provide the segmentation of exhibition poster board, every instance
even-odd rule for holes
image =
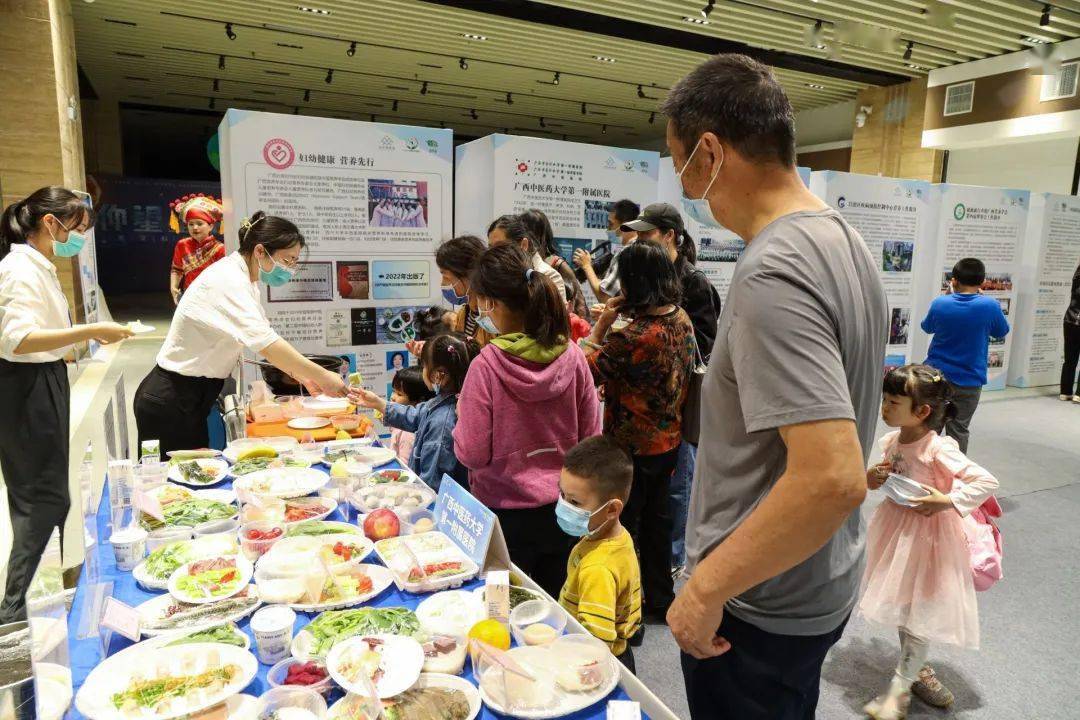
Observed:
[[[683,213],[683,220],[687,231],[697,245],[697,267],[702,270],[717,290],[723,303],[726,298],[734,272],[735,265],[745,247],[744,241],[735,233],[725,229],[706,228]],[[682,211],[682,190],[680,181],[676,174],[671,156],[660,159],[659,182],[659,201],[668,203]],[[798,172],[804,183],[810,185],[811,169],[806,167],[798,167]]]
[[[1015,279],[1020,266],[1020,255],[1026,231],[1030,198],[1030,191],[949,184],[934,185],[937,195],[936,254],[932,272],[919,281],[924,286],[917,290],[929,299],[950,292],[951,269],[960,258],[976,257],[985,263],[987,273],[982,292],[998,301],[1011,326],[1014,321],[1013,311]],[[988,380],[984,390],[999,390],[1005,388],[1013,332],[1006,337],[992,339],[988,352]],[[924,317],[916,317],[912,323],[916,328],[915,358],[925,358],[931,338],[918,327]]]
[[[840,213],[863,238],[873,258],[886,293],[889,310],[889,334],[884,365],[886,370],[913,362],[913,331],[928,307],[929,297],[917,293],[919,273],[933,266],[935,249],[931,234],[936,210],[931,184],[925,182],[826,170],[812,173],[810,186],[815,194]]]
[[[1027,228],[1016,284],[1017,292],[1014,313],[1012,356],[1008,368],[1008,384],[1019,387],[1055,385],[1059,382],[1063,350],[1062,320],[1071,298],[1072,279],[1080,261],[1080,197],[1048,193],[1032,193]]]
[[[393,375],[399,367],[416,363],[404,346],[413,336],[416,311],[440,301],[440,279],[433,259],[438,242],[449,237],[452,189],[452,132],[448,130],[229,109],[219,126],[223,196],[228,250],[236,250],[239,221],[260,209],[296,222],[308,243],[297,276],[281,288],[260,287],[269,319],[276,332],[303,352],[340,355],[362,374],[365,387],[388,396]]]
[[[485,239],[488,226],[495,217],[535,208],[544,212],[552,224],[556,243],[562,256],[568,260],[576,248],[590,249],[607,238],[608,213],[612,205],[620,199],[631,199],[642,207],[656,201],[659,153],[539,138],[494,134],[460,145],[456,150],[455,235],[473,234]],[[591,296],[585,283],[586,296]]]

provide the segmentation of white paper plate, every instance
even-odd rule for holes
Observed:
[[[187,574],[190,566],[195,563],[202,562],[210,558],[204,558],[186,563],[177,568],[169,578],[168,587],[169,593],[175,598],[185,603],[198,605],[211,603],[229,598],[243,590],[251,580],[253,568],[250,562],[241,555],[223,556],[223,557],[234,560],[240,581],[231,592],[211,597],[199,597],[186,594],[178,588],[179,579]]]
[[[393,451],[387,448],[371,446],[365,447],[362,446],[350,451],[351,459],[364,463],[369,464],[375,467],[389,463],[395,460],[397,456]]]
[[[245,475],[235,480],[233,484],[234,491],[250,492],[255,494],[286,499],[305,496],[314,493],[329,483],[330,479],[328,473],[309,468],[294,468],[286,467],[259,471]],[[260,484],[267,482],[266,489],[256,489]]]
[[[356,606],[375,598],[393,584],[393,574],[383,566],[368,564],[362,564],[358,566],[363,569],[372,580],[373,588],[371,592],[349,599],[333,601],[315,604],[297,603],[288,604],[291,608],[299,612],[316,613],[328,610],[341,609]]]
[[[167,477],[169,481],[190,487],[205,488],[221,482],[227,477],[229,468],[229,463],[223,460],[214,458],[208,459],[197,459],[189,462],[196,462],[203,469],[214,474],[215,478],[212,482],[206,483],[196,483],[190,482],[184,478],[179,466],[179,463],[170,465]]]
[[[467,636],[469,631],[474,625],[487,617],[486,607],[480,598],[473,591],[451,590],[437,593],[423,600],[414,611],[425,629],[433,633],[458,636]]]
[[[309,417],[299,417],[291,419],[287,423],[288,427],[300,430],[310,430],[317,429],[329,426],[332,422],[327,417],[311,416]]]
[[[223,453],[224,457],[231,463],[235,463],[240,453],[255,447],[265,446],[270,447],[280,454],[298,447],[300,441],[290,436],[276,436],[274,437],[258,438],[254,437],[237,439],[228,444]]]
[[[176,541],[188,543],[189,551],[189,561],[209,557],[230,555],[238,552],[238,545],[235,538],[230,538],[219,535]],[[132,571],[133,577],[140,586],[153,591],[163,591],[168,589],[169,578],[160,579],[148,573],[146,567],[147,558],[144,558]],[[172,541],[164,545],[173,545]],[[229,553],[230,547],[233,552]]]
[[[360,483],[361,487],[370,486],[397,486],[411,484],[421,484],[423,481],[417,475],[407,468],[389,469],[377,470],[362,479]],[[389,473],[400,473],[400,479],[379,481],[379,477]]]
[[[478,715],[482,706],[481,696],[476,686],[463,678],[445,674],[433,673],[422,673],[413,688],[442,688],[461,691],[469,701],[470,713],[464,720],[474,720]],[[328,717],[334,718],[336,712],[343,711],[348,697],[346,697],[333,704],[330,708]]]
[[[301,400],[301,404],[304,409],[316,412],[346,412],[349,406],[349,402],[347,398],[340,398],[324,395],[320,395],[316,397],[305,397]]]
[[[139,612],[143,625],[142,634],[148,637],[152,637],[173,632],[179,629],[189,632],[205,629],[227,622],[236,622],[253,613],[263,603],[259,598],[256,586],[252,584],[248,586],[248,595],[256,600],[226,614],[216,614],[205,620],[196,619],[188,620],[186,624],[182,626],[163,628],[147,628],[144,624],[161,619],[170,607],[178,603],[170,594],[159,595],[138,605],[135,609]],[[206,610],[211,609],[206,605]]]
[[[342,673],[343,660],[351,654],[367,646],[366,639],[370,638],[382,641],[373,650],[382,656],[380,667],[384,672],[375,684],[376,694],[381,698],[391,697],[407,690],[416,683],[421,673],[424,657],[422,646],[415,639],[386,634],[378,634],[353,637],[336,644],[327,655],[327,668],[332,678],[337,684],[348,692],[364,693],[364,685],[356,683]]]
[[[577,712],[603,700],[618,686],[620,672],[617,659],[609,654],[608,659],[611,665],[606,682],[591,691],[570,693],[556,687],[554,696],[556,701],[551,707],[525,710],[519,709],[512,710],[505,708],[488,693],[481,682],[479,690],[483,703],[496,713],[526,720],[546,720],[562,717]],[[515,647],[508,652],[512,656],[524,653],[529,653],[545,649],[533,647]]]
[[[113,694],[124,691],[136,675],[153,676],[155,668],[167,668],[170,674],[184,674],[186,666],[194,667],[196,673],[206,670],[210,653],[217,653],[220,665],[233,664],[240,668],[231,681],[215,693],[194,693],[190,702],[172,702],[169,710],[159,713],[148,712],[137,715],[142,720],[169,720],[206,709],[224,701],[243,690],[257,674],[258,664],[253,654],[238,647],[207,643],[199,643],[166,648],[143,647],[137,644],[99,663],[89,674],[76,697],[76,709],[91,720],[127,720],[132,716],[116,709],[111,700]]]

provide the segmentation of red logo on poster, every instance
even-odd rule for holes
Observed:
[[[266,163],[277,170],[283,170],[291,166],[295,160],[295,153],[293,148],[289,142],[281,138],[275,138],[270,140],[264,145],[263,154]]]
[[[517,168],[518,172],[523,173],[527,171],[528,169],[528,165],[524,162],[519,162],[517,166]]]

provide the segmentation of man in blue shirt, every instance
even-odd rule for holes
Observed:
[[[952,400],[957,414],[945,423],[945,433],[956,440],[962,452],[966,453],[969,436],[969,425],[978,405],[982,387],[987,381],[988,350],[990,338],[1003,338],[1011,329],[996,299],[979,294],[986,275],[983,262],[975,258],[964,258],[954,265],[951,283],[953,293],[935,299],[921,325],[922,329],[933,336],[925,363],[942,371],[953,392]]]

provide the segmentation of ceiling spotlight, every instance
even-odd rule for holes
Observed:
[[[708,0],[707,4],[703,7],[700,13],[703,19],[708,19],[708,17],[714,9],[715,0]]]
[[[1030,36],[1026,36],[1021,38],[1021,40],[1027,43],[1032,44],[1045,44],[1050,41],[1040,37]]]
[[[227,37],[230,41],[236,40],[237,36],[233,29],[232,23],[225,23],[225,33]]]
[[[864,127],[867,121],[868,117],[873,111],[873,106],[861,106],[859,111],[855,117],[855,123],[858,128]]]
[[[215,107],[215,99],[211,97],[209,100],[208,105],[209,109],[214,109]]]
[[[468,70],[469,65],[464,57],[463,57],[459,59],[459,68],[462,70]]]
[[[440,121],[439,126],[440,124],[440,128],[445,129],[446,125],[445,126],[445,121]]]
[[[914,41],[909,40],[907,43],[906,48],[903,55],[903,60],[907,61],[911,59],[913,49]]]
[[[709,20],[702,18],[698,18],[686,16],[683,16],[682,20],[685,22],[694,24],[703,25],[709,25]]]
[[[546,128],[545,118],[542,115],[539,119],[539,126],[542,128]]]
[[[1048,26],[1051,21],[1051,13],[1052,7],[1049,3],[1043,6],[1039,24],[1042,27]]]
[[[299,108],[298,106],[294,106],[293,115],[299,115]]]
[[[476,110],[475,109],[471,109],[469,114],[470,118],[474,120],[478,120],[478,115]]]
[[[328,10],[319,8],[304,6],[297,6],[297,10],[303,12],[319,15],[330,15],[332,11]]]
[[[332,83],[333,77],[333,69],[329,68],[327,72],[327,74],[325,78],[325,83],[329,84]]]
[[[371,114],[369,119],[372,123],[376,122],[376,118],[375,114]]]
[[[428,82],[424,81],[420,90],[420,94],[425,96],[428,92]]]
[[[554,72],[552,83],[553,85],[557,85],[559,84],[561,75],[560,72]]]
[[[806,87],[817,90],[822,90],[826,89],[826,86],[816,83],[806,83]]]
[[[587,112],[587,104],[584,102],[582,102],[581,107],[581,114],[586,116]]]
[[[823,41],[823,20],[818,19],[811,28],[808,29],[806,35],[806,45],[812,48],[823,49],[824,46]]]
[[[508,92],[507,91],[506,98],[506,102],[508,105],[512,105],[513,103],[512,93]]]
[[[649,124],[654,124],[655,122],[656,114],[655,112],[651,112],[648,120]]]
[[[604,124],[601,129],[602,134],[606,134],[607,132],[607,126],[608,125]]]
[[[639,84],[637,87],[637,97],[641,99],[645,99],[646,95],[643,89],[642,85]]]
[[[602,62],[610,64],[614,64],[616,61],[616,59],[608,56],[598,55],[594,55],[592,59]]]
[[[479,41],[486,41],[487,37],[483,35],[468,33],[462,33],[460,36],[468,40]]]
[[[218,92],[220,89],[220,80],[215,78],[213,81],[212,88],[214,92]]]
[[[305,89],[303,97],[303,101],[306,102],[310,102],[311,97],[311,93],[309,89]]]
[[[225,69],[226,65],[225,64],[225,56],[223,55],[219,55],[218,64],[218,69]]]
[[[568,137],[569,136],[565,133],[563,134],[562,135],[562,139],[563,141],[567,141]]]
[[[397,113],[399,105],[399,102],[396,98],[392,103],[392,111]]]
[[[346,55],[349,57],[355,56],[357,48],[357,41],[352,41],[349,47],[346,51]]]

